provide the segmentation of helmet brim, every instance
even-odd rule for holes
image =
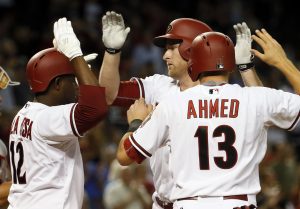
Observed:
[[[182,38],[171,34],[167,34],[165,35],[159,36],[154,38],[153,40],[153,44],[161,48],[165,48],[167,44],[172,45],[181,43],[183,41]]]

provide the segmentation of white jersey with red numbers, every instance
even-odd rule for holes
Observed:
[[[169,202],[170,196],[170,192],[173,185],[172,178],[171,174],[169,170],[169,161],[170,147],[169,142],[167,139],[166,142],[160,146],[160,148],[154,153],[150,159],[150,166],[153,173],[153,178],[154,184],[156,191],[153,197],[155,203],[155,196],[158,195],[161,200],[164,201]],[[133,78],[130,80],[136,80],[139,85],[140,96],[144,98],[146,103],[156,105],[159,103],[169,95],[180,92],[180,88],[177,81],[168,76],[155,74],[155,75],[144,78],[146,79]]]
[[[13,182],[8,199],[9,201],[9,209],[71,209],[81,209],[82,205],[84,182],[83,166],[78,139],[79,134],[77,131],[74,119],[74,111],[76,104],[70,104],[50,107],[40,103],[28,102],[18,113],[15,117],[11,128],[9,150],[11,162],[11,170]]]
[[[300,106],[300,96],[278,90],[261,87],[243,88],[237,85],[226,84],[221,86],[209,86],[199,85],[182,92],[173,95],[162,101],[140,127],[128,138],[134,147],[145,157],[151,157],[162,144],[169,140],[171,145],[170,167],[175,185],[171,192],[171,200],[174,201],[183,198],[198,196],[207,196],[214,197],[246,194],[254,197],[260,190],[259,173],[258,167],[265,154],[267,147],[267,131],[269,127],[274,125],[291,131],[298,123]]]

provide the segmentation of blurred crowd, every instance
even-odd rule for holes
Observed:
[[[251,1],[239,0],[180,0],[126,0],[46,0],[42,1],[32,0],[0,0],[0,66],[7,70],[13,80],[21,81],[21,85],[0,92],[4,100],[1,106],[0,125],[0,137],[7,145],[9,136],[10,124],[15,114],[27,101],[33,99],[26,81],[25,70],[28,59],[38,51],[52,46],[53,32],[52,27],[55,20],[64,16],[71,20],[75,31],[85,54],[97,52],[99,56],[92,64],[93,73],[98,76],[104,50],[101,31],[101,17],[108,10],[113,10],[122,14],[126,25],[132,29],[122,50],[122,59],[120,69],[121,79],[126,80],[134,76],[143,78],[154,73],[165,74],[167,70],[161,57],[163,52],[152,44],[153,37],[164,33],[169,22],[175,18],[184,17],[196,18],[206,23],[215,30],[227,34],[235,41],[235,35],[232,27],[235,23],[245,21],[252,31],[264,27],[281,43],[289,58],[300,68],[300,33],[297,29],[297,8],[291,0],[255,0]],[[146,209],[151,208],[151,195],[154,190],[150,173],[147,163],[141,167],[122,167],[115,162],[115,153],[119,140],[127,128],[126,117],[126,110],[116,107],[112,107],[106,120],[100,123],[84,137],[80,141],[85,168],[86,181],[85,186],[86,195],[84,209]],[[269,145],[267,154],[260,168],[261,174],[262,190],[257,199],[259,208],[264,209],[300,209],[300,130],[295,130],[290,133],[273,128],[269,132]],[[257,72],[265,86],[291,91],[290,87],[279,71],[272,69],[259,61],[255,61]],[[243,84],[239,73],[235,73],[231,82]]]

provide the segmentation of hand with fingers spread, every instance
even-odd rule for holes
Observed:
[[[255,30],[256,35],[252,35],[253,40],[263,49],[263,53],[262,53],[255,49],[252,49],[253,54],[261,60],[266,63],[277,68],[281,68],[281,66],[280,65],[288,59],[285,52],[280,44],[264,29],[260,30]]]
[[[284,50],[280,44],[264,29],[260,29],[262,30],[257,30],[255,31],[256,35],[252,35],[253,40],[263,49],[263,53],[259,52],[258,50],[254,49],[250,50],[254,53],[254,55],[264,62],[276,68],[282,72],[285,76],[291,85],[292,85],[295,92],[300,95],[300,82],[299,84],[300,76],[300,72],[299,70],[294,64],[287,56]]]
[[[54,38],[55,36],[53,43],[54,45],[57,49],[59,51],[69,58],[70,61],[76,57],[81,56],[83,55],[81,50],[80,43],[76,36],[74,32],[70,21],[69,20],[68,22],[66,18],[60,18],[59,20],[54,23],[54,29],[53,27],[54,34]]]
[[[252,67],[253,67],[253,56],[251,52],[251,45],[252,41],[251,36],[251,32],[249,28],[245,22],[241,24],[239,23],[233,26],[234,29],[236,33],[236,37],[235,54],[236,63],[239,69],[243,71]]]
[[[125,27],[124,21],[122,15],[117,13],[113,11],[108,11],[102,18],[102,29],[103,33],[102,40],[106,48],[107,48],[106,51],[112,54],[118,53],[124,44],[125,41],[127,36],[130,31],[130,27]]]
[[[134,104],[131,105],[127,112],[127,118],[129,125],[133,120],[138,119],[143,121],[153,110],[153,106],[150,104],[146,104],[144,98],[139,98],[141,99],[136,100]]]

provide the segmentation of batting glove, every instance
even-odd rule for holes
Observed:
[[[96,53],[93,53],[86,55],[83,57],[86,62],[89,63],[91,61],[92,61],[97,58],[98,54]],[[56,50],[57,48],[57,43],[54,37],[53,42],[53,46]]]
[[[70,61],[76,57],[84,55],[83,54],[81,50],[80,43],[76,36],[74,32],[70,21],[69,20],[68,22],[66,18],[60,18],[59,20],[54,23],[54,35],[55,37],[54,46],[56,45],[58,51],[59,51],[69,58]]]
[[[250,68],[254,66],[253,64],[253,60],[254,56],[251,52],[251,45],[252,43],[251,32],[249,28],[245,22],[241,24],[239,23],[233,26],[234,29],[236,33],[236,37],[235,54],[236,63],[239,70],[245,70]]]
[[[102,40],[106,48],[106,51],[112,54],[118,53],[124,44],[125,41],[127,36],[130,31],[130,28],[128,27],[125,28],[124,22],[123,18],[121,14],[118,14],[113,11],[109,12],[109,10],[102,18],[102,31],[103,33]]]

